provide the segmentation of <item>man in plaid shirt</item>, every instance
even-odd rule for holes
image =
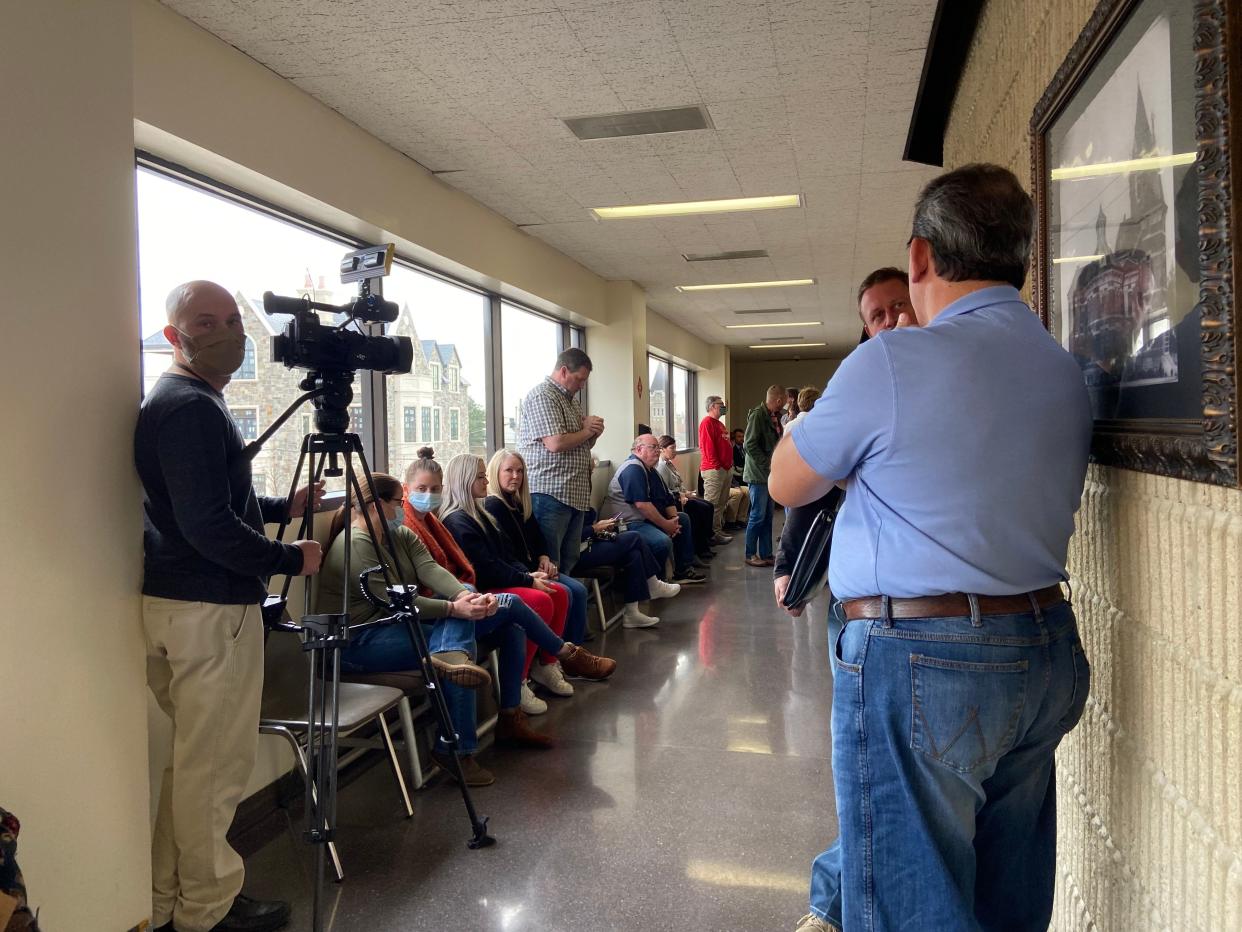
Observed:
[[[560,572],[569,573],[578,559],[584,514],[590,507],[591,477],[591,449],[604,429],[603,418],[585,415],[575,396],[586,384],[592,370],[591,360],[582,349],[569,348],[557,357],[553,373],[530,391],[521,404],[518,428],[518,449],[526,462],[534,514]]]

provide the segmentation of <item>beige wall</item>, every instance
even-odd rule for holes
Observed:
[[[1074,598],[1095,677],[1085,719],[1058,752],[1059,853],[1054,927],[1059,930],[1222,930],[1239,928],[1242,918],[1242,520],[1242,492],[1092,466],[1071,552]],[[1008,166],[1026,181],[1031,175],[1027,125],[1034,106],[1092,11],[1090,0],[992,0],[985,10],[954,109],[946,142],[946,167],[985,158]]]
[[[4,532],[0,539],[1,653],[0,804],[20,817],[19,860],[45,929],[99,932],[129,929],[150,914],[150,895],[144,653],[140,629],[141,507],[130,444],[140,389],[134,236],[129,11],[127,2],[45,1],[5,5],[0,24],[0,125],[0,278],[5,284],[4,347],[0,378],[10,439],[0,495]]]
[[[773,384],[799,388],[814,386],[822,390],[839,364],[839,360],[816,359],[786,360],[733,360],[731,368],[730,387],[725,397],[730,408],[725,420],[729,427],[744,427],[747,412],[763,401],[768,387]]]

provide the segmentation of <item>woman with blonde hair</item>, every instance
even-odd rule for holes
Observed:
[[[581,643],[585,638],[587,626],[587,591],[584,585],[570,576],[561,574],[551,557],[541,528],[534,516],[524,459],[513,450],[501,449],[493,455],[487,466],[488,494],[482,505],[506,539],[515,558],[530,572],[542,572],[558,603],[566,606],[566,618],[562,637],[573,643]],[[531,665],[530,678],[553,695],[568,696],[573,694],[573,686],[566,681],[558,663]],[[564,593],[554,593],[559,588]]]
[[[526,601],[542,595],[546,601],[545,611],[551,613],[555,592],[567,603],[566,590],[550,585],[544,571],[529,571],[516,559],[503,535],[491,517],[479,504],[487,493],[487,474],[483,460],[474,454],[459,454],[448,461],[444,470],[444,496],[439,515],[475,569],[480,590],[513,593]],[[565,641],[545,625],[527,632],[528,639],[538,648],[543,665],[559,662],[565,674],[596,680],[606,679],[615,670],[616,661],[598,657],[571,642]]]

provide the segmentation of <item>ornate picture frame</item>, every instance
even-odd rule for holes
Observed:
[[[1242,244],[1234,241],[1242,206],[1242,153],[1231,159],[1231,141],[1242,133],[1242,117],[1229,106],[1242,100],[1242,15],[1231,0],[1102,0],[1034,110],[1030,124],[1037,225],[1032,266],[1034,304],[1043,322],[1081,364],[1096,414],[1092,459],[1102,464],[1219,485],[1238,486],[1239,346],[1234,297],[1242,279]]]

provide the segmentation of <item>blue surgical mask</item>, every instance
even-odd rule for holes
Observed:
[[[398,514],[388,521],[390,528],[394,535],[397,533],[398,529],[404,525],[404,514],[399,511]]]
[[[442,493],[438,492],[407,492],[406,499],[414,509],[420,512],[425,513],[437,510],[441,506]]]

